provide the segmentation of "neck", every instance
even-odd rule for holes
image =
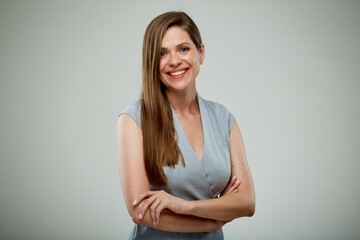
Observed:
[[[169,102],[174,110],[177,114],[186,115],[194,113],[199,111],[199,109],[197,97],[197,92],[195,88],[192,89],[187,91],[182,92],[166,91],[166,95]]]

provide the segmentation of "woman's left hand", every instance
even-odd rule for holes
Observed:
[[[237,193],[238,191],[238,187],[239,187],[241,183],[240,180],[238,180],[236,176],[233,176],[229,183],[228,184],[226,188],[221,195],[222,196],[233,193]]]
[[[147,191],[142,194],[134,201],[133,206],[139,206],[139,216],[140,220],[145,214],[149,207],[150,209],[150,214],[154,224],[155,225],[159,224],[160,214],[163,209],[168,209],[178,214],[183,214],[187,211],[188,205],[188,201],[182,199],[174,196],[162,190],[158,191]]]

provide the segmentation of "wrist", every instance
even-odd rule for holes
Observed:
[[[184,212],[184,214],[189,215],[193,215],[195,207],[195,205],[194,201],[186,201]]]

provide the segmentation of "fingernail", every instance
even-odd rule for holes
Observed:
[[[240,183],[239,179],[238,181],[237,179],[236,184]]]
[[[142,215],[143,214],[139,213],[139,219],[142,219]]]
[[[133,205],[136,205],[137,204],[137,200],[134,200]]]
[[[237,176],[233,176],[232,179],[235,179],[236,177]]]
[[[159,224],[159,221],[156,221],[157,224]]]
[[[152,223],[156,226],[158,224],[155,222]]]

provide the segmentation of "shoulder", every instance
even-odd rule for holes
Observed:
[[[141,126],[141,100],[138,100],[130,103],[122,110],[118,116],[118,121],[120,121],[120,116],[124,114],[125,114],[131,117],[136,123],[140,128]]]
[[[202,101],[210,116],[210,121],[212,120],[218,123],[223,127],[224,131],[229,135],[231,131],[234,124],[235,119],[233,115],[223,104],[216,102],[208,100],[206,100],[200,97]]]
[[[223,104],[202,98],[202,102],[203,101],[205,106],[210,109],[216,114],[220,114],[218,115],[225,114],[231,114],[228,110]]]

